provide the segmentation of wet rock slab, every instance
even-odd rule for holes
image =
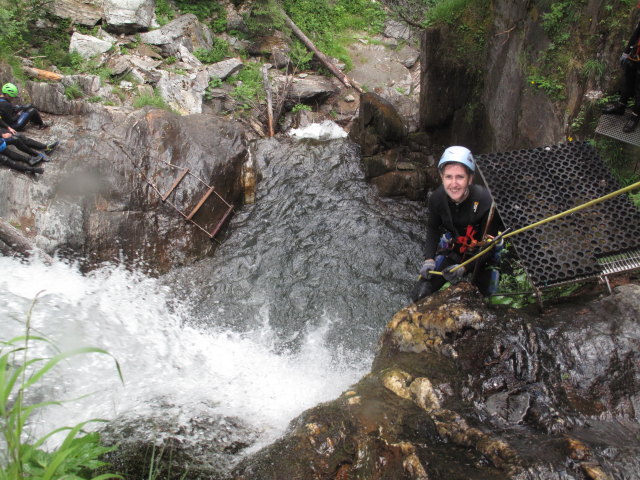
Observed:
[[[370,374],[336,400],[310,409],[291,423],[288,433],[274,444],[245,459],[234,471],[233,479],[286,478],[490,479],[495,478],[533,479],[571,479],[640,478],[639,404],[640,400],[640,285],[631,284],[616,288],[614,295],[592,300],[584,305],[562,305],[538,317],[511,310],[496,310],[486,307],[472,285],[461,284],[399,311],[387,326]]]

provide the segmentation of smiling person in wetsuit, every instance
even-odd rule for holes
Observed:
[[[411,298],[415,302],[439,290],[446,282],[457,283],[467,274],[483,295],[487,296],[497,291],[499,275],[496,269],[500,253],[497,246],[472,263],[452,271],[456,266],[477,253],[477,242],[481,241],[483,233],[492,236],[497,234],[496,221],[487,227],[493,201],[486,187],[472,184],[476,166],[473,156],[467,148],[460,146],[450,146],[444,152],[437,166],[443,183],[429,196],[427,234],[424,252],[425,260],[420,270],[420,278],[414,287]],[[428,273],[431,271],[443,272],[443,275]],[[476,271],[476,263],[480,263]]]

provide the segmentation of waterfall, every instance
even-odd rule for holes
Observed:
[[[86,345],[103,348],[113,355],[87,354],[67,360],[42,380],[34,397],[65,400],[62,405],[44,409],[30,427],[34,435],[92,418],[172,417],[187,423],[195,417],[219,417],[239,419],[249,433],[239,456],[267,444],[283,433],[289,421],[306,409],[336,397],[368,371],[380,333],[395,311],[406,305],[419,262],[425,213],[422,203],[380,198],[362,176],[358,148],[347,140],[271,139],[258,142],[253,150],[261,175],[255,204],[238,210],[215,256],[157,279],[119,265],[106,265],[83,275],[75,264],[58,260],[49,266],[35,260],[28,263],[9,258],[0,258],[0,315],[3,340],[23,334],[30,304],[36,299],[30,320],[33,333],[47,337],[62,350]],[[113,358],[121,365],[124,383],[118,378]],[[34,355],[47,354],[39,344],[31,350]]]

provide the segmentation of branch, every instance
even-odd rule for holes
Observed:
[[[347,87],[356,89],[360,93],[364,93],[361,87],[352,81],[341,71],[337,68],[325,54],[323,54],[289,17],[282,9],[281,11],[286,23],[293,32],[320,61],[323,65]]]
[[[39,253],[45,262],[52,262],[52,258],[37,247],[35,245],[32,241],[25,236],[17,229],[0,217],[0,240],[10,247],[13,251],[28,257]]]

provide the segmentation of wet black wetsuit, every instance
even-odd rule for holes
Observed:
[[[6,98],[0,98],[0,127],[6,128],[10,127],[16,130],[22,130],[30,122],[31,122],[40,127],[45,126],[44,122],[38,111],[35,107],[29,106],[22,108],[18,107],[18,111]]]
[[[431,195],[428,202],[428,212],[427,234],[424,252],[424,259],[436,259],[436,271],[441,271],[448,266],[461,263],[478,252],[468,246],[474,241],[481,241],[489,216],[492,203],[492,199],[486,188],[472,184],[469,188],[469,196],[458,205],[451,200],[442,186],[438,187]],[[477,274],[472,281],[485,296],[495,291],[495,276],[490,269],[486,268],[494,253],[490,251],[464,268],[468,272],[474,272],[476,262],[480,263]],[[447,282],[442,275],[431,275],[429,279],[421,278],[414,287],[411,298],[414,302],[439,290]],[[487,233],[496,236],[498,229],[497,222],[492,222]]]
[[[12,135],[7,138],[3,138],[7,145],[12,145],[23,152],[31,156],[36,156],[40,153],[33,149],[42,150],[46,150],[47,145],[37,141],[29,138],[23,135]],[[0,128],[0,135],[8,133],[8,129]]]
[[[33,172],[41,169],[34,167],[29,164],[30,157],[25,156],[18,153],[8,148],[4,148],[4,149],[0,151],[0,165],[6,166],[15,170],[33,173]]]
[[[624,62],[622,66],[624,73],[620,87],[620,100],[625,106],[630,98],[635,98],[635,105],[633,108],[634,113],[640,115],[640,24],[638,23],[625,48],[624,53],[629,55],[628,59]]]

